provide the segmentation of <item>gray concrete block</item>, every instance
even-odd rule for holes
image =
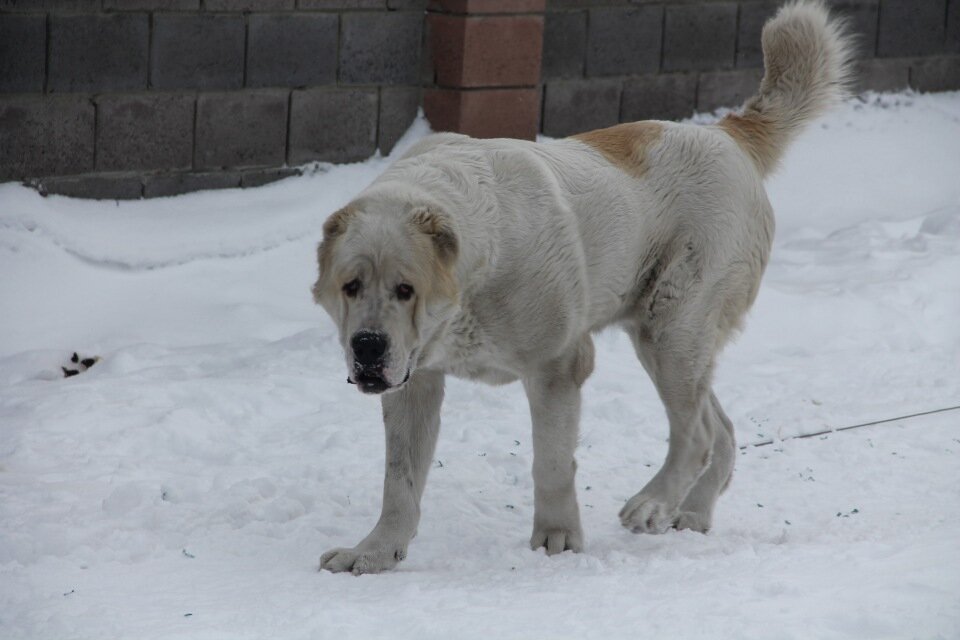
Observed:
[[[960,56],[944,56],[915,61],[911,66],[910,73],[910,83],[913,88],[922,92],[932,92],[960,90]]]
[[[62,15],[54,14],[50,16],[48,92],[106,91],[144,89],[147,85],[149,29],[147,13],[134,14],[84,15]]]
[[[697,73],[674,73],[642,76],[628,78],[624,84],[621,111],[621,121],[628,122],[650,119],[675,120],[692,116],[696,105]]]
[[[188,169],[192,166],[193,152],[193,134],[195,99],[193,95],[148,93],[129,95],[106,95],[97,97],[97,138],[96,169],[107,171],[172,169]]]
[[[949,0],[946,30],[945,50],[949,52],[960,53],[960,0]]]
[[[378,147],[383,154],[389,154],[398,140],[405,133],[416,117],[420,103],[420,91],[418,87],[385,87],[380,90],[380,97],[378,127]]]
[[[284,163],[286,148],[288,92],[284,90],[256,90],[239,92],[202,94],[197,98],[196,137],[194,156],[194,168],[201,169],[265,166],[277,166]]]
[[[81,173],[93,170],[94,154],[94,106],[87,96],[49,96],[43,97],[0,97],[0,181],[48,175]]]
[[[563,137],[586,131],[612,126],[619,123],[622,82],[618,79],[599,79],[555,81],[546,85],[544,91],[542,131],[546,136]]]
[[[418,84],[420,67],[421,35],[423,16],[418,13],[377,13],[346,13],[341,16],[340,70],[339,77],[341,82],[347,84]]]
[[[587,33],[587,13],[583,11],[573,11],[571,12],[550,12],[545,15],[542,66],[542,77],[546,80],[565,78],[578,78],[583,76],[586,53]]]
[[[401,10],[424,11],[426,10],[429,0],[387,0],[387,7],[391,10]]]
[[[140,176],[128,174],[111,176],[107,175],[96,175],[43,178],[30,183],[43,195],[58,195],[75,198],[102,200],[125,200],[140,199],[143,194],[143,186]]]
[[[208,11],[270,11],[291,10],[295,8],[295,0],[204,0],[203,8]]]
[[[599,8],[590,10],[588,21],[586,72],[588,76],[623,75],[655,72],[659,70],[662,36],[663,8],[659,6],[644,6],[628,8]]]
[[[247,53],[247,86],[254,87],[278,86],[297,87],[336,83],[339,16],[332,14],[300,14],[256,14],[249,17]]]
[[[0,10],[5,12],[10,11],[14,12],[18,11],[35,12],[53,11],[74,12],[85,12],[98,11],[101,6],[101,0],[0,0]]]
[[[903,59],[873,59],[858,61],[855,79],[855,91],[860,92],[869,90],[884,92],[898,91],[908,88],[909,84],[910,66],[909,60]]]
[[[241,176],[241,187],[246,188],[258,187],[268,184],[290,177],[302,175],[302,171],[297,168],[285,167],[280,168],[258,169],[243,172]]]
[[[200,0],[103,0],[103,8],[108,11],[152,11],[156,10],[161,11],[194,11],[200,9]]]
[[[737,39],[736,66],[741,67],[760,67],[763,63],[761,40],[762,26],[775,14],[781,3],[773,1],[770,2],[744,2],[740,3],[740,9]]]
[[[298,0],[298,9],[315,10],[360,9],[382,9],[386,7],[386,0]]]
[[[151,86],[160,89],[180,89],[184,88],[217,89],[239,88],[243,85],[244,66],[245,28],[244,19],[242,15],[160,14],[154,16],[151,62]]]
[[[6,15],[0,15],[0,92],[42,92],[44,87],[46,44],[46,17],[42,15]]]
[[[741,70],[706,72],[701,73],[699,77],[697,96],[697,110],[701,112],[710,112],[720,107],[737,108],[748,98],[752,96],[757,92],[763,74],[761,69],[739,69]]]
[[[860,58],[869,58],[874,56],[876,52],[879,14],[879,0],[831,0],[829,4],[832,12],[847,21],[849,32],[854,35],[856,46],[856,55]]]
[[[942,52],[945,47],[945,30],[946,0],[881,0],[880,5],[877,50],[877,55],[883,57],[922,56]]]
[[[737,4],[724,2],[704,4],[667,6],[664,24],[663,70],[707,70],[732,68],[734,64],[737,29]]]
[[[144,178],[143,197],[149,198],[174,196],[195,191],[231,188],[240,188],[242,179],[241,173],[237,171],[219,171],[221,172],[197,173],[185,173],[165,175],[148,176]]]
[[[376,89],[310,89],[294,91],[292,99],[288,164],[296,165],[314,161],[345,162],[363,160],[373,154],[376,146],[378,98]]]

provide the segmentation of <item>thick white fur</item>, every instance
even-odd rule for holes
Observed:
[[[669,451],[660,472],[620,511],[622,525],[636,532],[661,533],[672,526],[707,531],[716,500],[731,478],[735,454],[733,429],[710,387],[715,358],[754,300],[770,250],[775,221],[761,181],[798,129],[840,96],[847,72],[848,44],[819,1],[788,4],[763,30],[767,73],[758,95],[748,102],[742,115],[708,127],[663,122],[645,125],[652,134],[634,151],[635,167],[612,162],[610,150],[587,136],[540,144],[508,139],[477,140],[453,133],[425,137],[328,224],[320,252],[321,272],[313,293],[338,323],[350,373],[355,369],[349,341],[356,331],[381,331],[390,341],[383,375],[391,388],[382,397],[387,449],[382,517],[371,533],[355,547],[335,549],[322,556],[321,567],[332,571],[375,572],[393,567],[405,554],[419,522],[420,500],[436,441],[445,374],[498,383],[521,380],[530,400],[534,446],[535,514],[531,546],[552,553],[582,549],[583,539],[574,485],[581,385],[593,368],[592,332],[617,324],[628,333],[665,406],[670,429]],[[412,300],[401,300],[393,293],[402,281],[417,291]],[[364,283],[358,295],[346,296],[340,288],[354,278]]]

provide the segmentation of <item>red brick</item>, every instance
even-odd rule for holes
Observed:
[[[489,89],[465,91],[461,90],[437,89],[429,90],[424,93],[424,112],[433,129],[437,131],[455,131],[479,138],[507,137],[534,140],[539,127],[540,93],[536,88],[519,89]]]
[[[437,84],[447,87],[529,86],[539,82],[543,34],[543,16],[504,16],[488,17],[429,15],[429,22]]]
[[[546,0],[430,0],[428,8],[433,11],[439,11],[447,13],[466,14],[501,13],[531,13],[544,12]]]

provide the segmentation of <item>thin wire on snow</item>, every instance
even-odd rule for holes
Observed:
[[[784,438],[770,439],[755,443],[746,444],[739,447],[741,450],[753,447],[761,447],[788,440],[809,438],[824,435],[870,426],[899,421],[939,413],[960,410],[960,405],[957,405],[899,416],[851,425],[835,428],[830,428],[816,432],[791,436]]]

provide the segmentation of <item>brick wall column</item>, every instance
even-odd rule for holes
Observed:
[[[540,101],[540,80],[545,0],[430,0],[428,18],[429,43],[434,69],[434,86],[423,92],[424,113],[436,131],[455,131],[482,138],[507,137],[534,139],[539,129]]]

